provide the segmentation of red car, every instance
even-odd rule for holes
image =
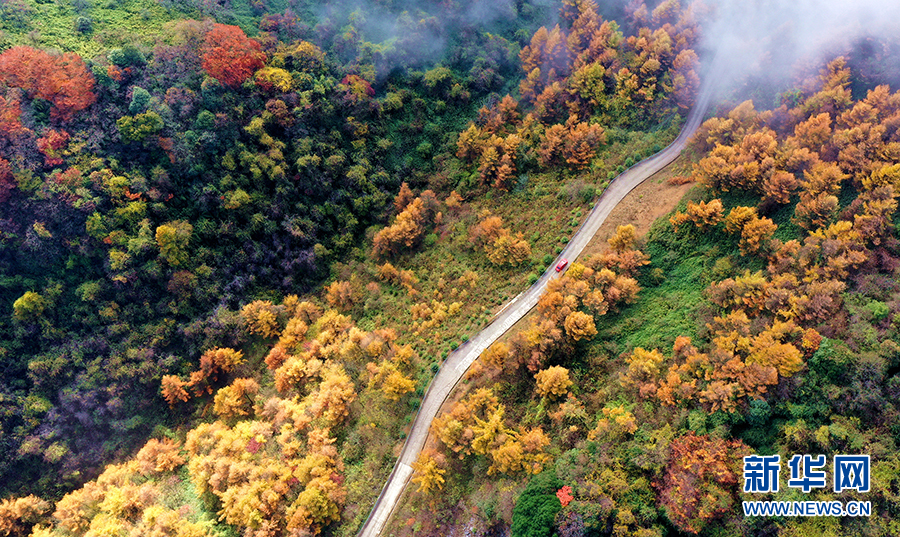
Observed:
[[[564,258],[560,260],[560,262],[556,265],[555,269],[557,273],[563,270],[568,264],[568,260]]]

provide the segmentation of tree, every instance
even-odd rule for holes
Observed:
[[[33,291],[27,291],[20,297],[14,301],[13,306],[14,317],[18,320],[23,321],[32,321],[38,319],[43,313],[48,305],[46,299],[39,294]]]
[[[293,79],[288,71],[280,68],[270,66],[266,66],[256,71],[254,78],[257,85],[266,90],[270,91],[274,89],[280,92],[285,93],[289,92],[292,88],[293,84]]]
[[[45,165],[49,167],[58,166],[63,164],[62,153],[69,141],[70,137],[66,131],[59,131],[51,129],[42,137],[37,139],[36,144],[40,152],[44,155]]]
[[[408,183],[404,181],[401,184],[400,190],[395,198],[393,203],[396,211],[398,214],[404,210],[414,199],[414,195],[409,187]]]
[[[76,113],[92,105],[97,97],[93,94],[94,78],[80,57],[73,53],[67,53],[57,56],[52,56],[46,52],[25,46],[15,46],[0,54],[0,77],[7,85],[24,89],[30,98],[42,98],[52,103],[51,117],[61,121],[70,121]]]
[[[16,99],[0,96],[0,137],[9,138],[25,130],[22,125],[20,120],[21,116],[21,110],[20,103]]]
[[[321,382],[312,396],[309,409],[315,417],[322,416],[329,425],[336,425],[340,423],[348,416],[350,409],[350,404],[356,399],[357,389],[341,364],[329,362],[321,369]]]
[[[582,169],[592,160],[598,147],[606,142],[606,135],[604,129],[598,125],[578,121],[578,117],[574,114],[569,116],[564,125],[554,125],[548,128],[540,145],[537,150],[539,161],[542,166],[547,166],[557,162],[563,161],[574,169]]]
[[[417,245],[425,234],[428,217],[425,205],[421,197],[418,197],[405,207],[403,211],[399,213],[393,224],[376,233],[373,240],[373,253],[378,257],[397,254],[404,248],[411,248]]]
[[[742,253],[747,254],[755,253],[764,250],[777,229],[777,225],[769,218],[760,218],[756,217],[745,223],[741,231],[741,238],[739,242],[739,246]]]
[[[193,226],[189,223],[182,220],[167,223],[157,227],[155,234],[156,241],[160,251],[160,256],[171,265],[175,267],[180,267],[188,264],[189,258],[188,248],[191,238],[193,230]]]
[[[685,109],[689,108],[693,103],[699,87],[699,76],[697,73],[699,66],[699,59],[696,53],[691,49],[685,49],[678,53],[673,63],[673,87],[674,99],[676,103],[680,108]]]
[[[660,484],[660,501],[668,517],[679,530],[697,534],[713,520],[729,512],[734,504],[737,487],[737,477],[735,471],[738,465],[738,459],[744,454],[745,448],[740,441],[727,441],[691,433],[673,440],[670,446],[669,462]]]
[[[661,373],[661,367],[665,358],[659,350],[655,349],[649,351],[640,347],[636,347],[626,360],[628,367],[624,379],[626,384],[630,384],[639,388],[642,396],[653,393],[657,390],[655,385],[659,378]]]
[[[228,372],[233,371],[235,367],[244,363],[244,356],[242,351],[238,351],[231,348],[225,348],[215,347],[204,352],[201,358],[201,363],[208,361],[212,363],[217,368],[223,371]]]
[[[162,129],[164,125],[162,118],[155,112],[151,110],[137,115],[133,117],[129,116],[123,116],[116,121],[116,125],[123,139],[127,142],[141,142],[145,140],[150,136],[158,134]]]
[[[789,203],[791,195],[798,185],[798,182],[794,174],[784,171],[776,171],[765,180],[763,187],[764,200],[773,203],[783,205]]]
[[[837,211],[839,204],[837,196],[823,192],[816,194],[804,195],[795,208],[793,222],[797,225],[805,229],[810,230],[825,226],[830,221]]]
[[[608,244],[615,252],[619,253],[633,249],[636,238],[636,233],[635,228],[631,223],[626,225],[617,227],[616,234],[608,239]]]
[[[503,228],[502,219],[497,216],[492,216],[488,215],[477,224],[470,227],[468,231],[469,238],[469,242],[477,248],[486,248],[502,236],[509,233],[508,229]]]
[[[351,308],[358,299],[355,294],[350,281],[336,281],[326,287],[326,300],[331,306],[340,310],[347,310]]]
[[[564,323],[566,334],[575,341],[579,341],[582,339],[589,339],[596,335],[597,333],[593,317],[585,313],[578,311],[574,311],[567,316]]]
[[[548,470],[532,478],[515,503],[512,520],[512,535],[516,537],[550,537],[554,532],[554,520],[557,514],[561,509],[561,503],[554,493],[563,485],[553,472]]]
[[[731,210],[725,220],[725,228],[727,233],[740,233],[746,224],[757,217],[757,213],[755,207],[737,206]]]
[[[416,382],[399,371],[397,367],[397,360],[384,360],[380,366],[377,366],[373,363],[369,363],[367,367],[371,375],[370,387],[381,383],[382,391],[388,399],[395,401],[401,400],[402,396],[414,390],[416,385]],[[398,351],[399,354],[411,354],[412,350],[406,351]],[[370,346],[370,348],[377,349],[379,346]],[[395,359],[399,357],[395,353]]]
[[[414,380],[404,375],[399,371],[395,370],[385,378],[382,390],[389,399],[397,401],[405,394],[411,392],[415,389],[416,384]]]
[[[216,23],[211,30],[207,33],[202,51],[202,65],[208,74],[223,84],[233,87],[238,87],[258,69],[263,66],[265,57],[258,42],[247,37],[242,29],[236,26],[226,25]]]
[[[253,397],[259,390],[259,385],[255,380],[248,378],[238,378],[233,381],[231,385],[221,388],[216,394],[214,398],[214,412],[222,418],[230,418],[238,416],[247,416],[252,412],[254,403]]]
[[[528,260],[531,256],[531,249],[528,241],[524,239],[521,233],[514,236],[508,233],[499,237],[491,244],[486,247],[488,258],[494,265],[518,265]]]
[[[509,354],[509,348],[507,344],[502,342],[495,342],[480,355],[481,360],[486,364],[492,367],[502,370],[507,358]]]
[[[299,344],[303,342],[309,329],[308,324],[298,317],[293,317],[288,320],[287,324],[279,337],[279,344],[275,347],[281,347],[283,352],[287,353],[294,352]],[[270,369],[276,370],[277,366],[270,366]],[[267,364],[269,363],[267,356]]]
[[[17,498],[10,498],[0,501],[0,534],[11,537],[24,537],[30,534],[31,528],[43,519],[45,514],[50,510],[50,504],[34,495]]]
[[[175,375],[164,375],[161,380],[161,391],[164,398],[171,408],[179,401],[185,402],[189,400],[190,396],[183,386],[188,384]]]
[[[497,473],[501,473],[512,474],[521,470],[524,462],[524,454],[522,446],[514,437],[506,437],[506,440],[501,444],[497,446],[490,452],[490,456],[492,463],[488,470],[488,475],[493,475]]]
[[[139,467],[138,471],[143,475],[147,476],[160,473],[171,472],[185,463],[186,459],[180,455],[180,445],[174,441],[167,438],[160,440],[154,438],[149,440],[140,450],[135,457]]]
[[[568,369],[560,366],[553,366],[541,371],[535,375],[536,385],[536,390],[541,397],[557,398],[566,394],[569,388],[573,383],[570,379]]]
[[[444,476],[446,472],[444,456],[434,450],[426,449],[421,452],[416,462],[411,465],[415,473],[411,481],[419,485],[418,491],[427,493],[432,490],[441,491],[445,481]]]
[[[280,328],[277,309],[270,301],[256,300],[245,305],[241,310],[241,316],[245,321],[250,332],[261,336],[265,338],[271,338],[275,337],[279,334]]]

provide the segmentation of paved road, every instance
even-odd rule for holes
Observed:
[[[542,277],[525,292],[511,300],[491,323],[465,344],[449,355],[431,383],[425,395],[397,463],[358,536],[363,537],[374,537],[379,535],[387,522],[413,472],[411,465],[424,447],[431,424],[441,406],[468,368],[480,354],[536,305],[548,282],[561,275],[554,270],[557,261],[562,258],[573,260],[581,253],[613,209],[631,190],[669,164],[680,154],[688,139],[700,125],[711,101],[712,90],[704,86],[681,132],[674,142],[660,152],[628,169],[612,181],[565,249]]]

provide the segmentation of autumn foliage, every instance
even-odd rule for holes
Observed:
[[[749,450],[739,441],[729,441],[691,434],[677,438],[672,442],[668,464],[660,484],[660,501],[669,519],[682,531],[697,534],[710,522],[730,511],[736,498],[740,458]]]
[[[225,85],[233,87],[238,87],[256,71],[264,65],[265,56],[258,42],[247,37],[242,29],[236,26],[217,24],[207,33],[202,51],[202,64],[204,69],[209,75]]]
[[[426,190],[409,203],[395,202],[397,207],[403,207],[392,224],[377,232],[373,241],[373,251],[376,257],[385,257],[399,254],[402,250],[412,248],[418,245],[435,219],[437,206],[437,201],[432,191]],[[406,194],[402,189],[397,198],[399,201]]]
[[[491,463],[487,474],[503,473],[510,474],[522,471],[538,474],[550,460],[544,449],[550,441],[540,428],[530,429],[520,428],[516,431],[505,424],[505,407],[500,404],[492,391],[485,389],[478,389],[464,399],[454,404],[449,411],[435,419],[432,424],[432,430],[445,448],[461,459],[469,455],[487,456]]]
[[[0,534],[11,537],[26,537],[34,525],[42,520],[51,507],[49,503],[33,495],[24,497],[3,499],[0,503]]]
[[[53,118],[63,122],[70,121],[76,113],[87,108],[94,103],[96,97],[93,92],[94,78],[78,55],[69,52],[55,57],[44,51],[25,46],[17,46],[0,53],[0,79],[9,86],[23,89],[30,98],[42,98],[52,103],[51,114]]]
[[[487,215],[481,222],[469,228],[469,242],[477,248],[483,249],[492,263],[496,265],[518,265],[528,260],[531,255],[530,244],[524,238],[522,234],[512,235],[509,229],[504,228],[500,217]]]
[[[445,481],[444,476],[446,472],[446,461],[444,456],[434,450],[423,450],[420,454],[417,460],[412,466],[415,472],[412,481],[419,485],[419,492],[429,492],[433,490],[438,491],[442,489]]]

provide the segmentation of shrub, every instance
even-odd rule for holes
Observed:
[[[86,34],[91,33],[93,29],[92,24],[92,20],[90,17],[80,16],[76,18],[74,26],[76,32],[82,34]]]

